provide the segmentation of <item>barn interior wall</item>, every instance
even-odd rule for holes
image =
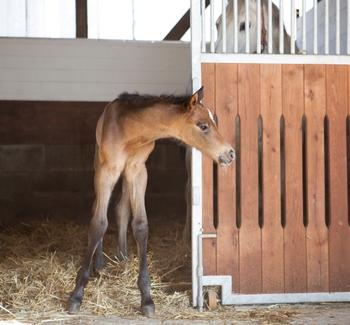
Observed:
[[[16,217],[34,216],[83,217],[89,219],[93,198],[93,170],[94,138],[96,122],[105,104],[124,91],[155,94],[184,94],[190,90],[190,47],[188,43],[177,42],[113,41],[82,39],[54,39],[0,38],[0,217],[2,221]],[[163,141],[158,144],[148,163],[149,178],[146,201],[149,216],[157,214],[168,218],[173,215],[184,214],[185,206],[183,193],[186,179],[184,159],[184,149],[169,141]]]
[[[21,218],[34,217],[43,217],[66,218],[87,221],[91,215],[91,208],[93,201],[93,167],[95,127],[98,118],[106,102],[71,102],[37,101],[0,101],[0,210],[0,223],[7,223]],[[149,180],[146,197],[147,208],[149,216],[163,216],[168,218],[172,216],[184,215],[185,208],[184,191],[186,176],[184,157],[184,149],[170,141],[160,141],[148,161]]]

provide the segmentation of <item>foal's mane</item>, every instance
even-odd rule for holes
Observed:
[[[165,104],[184,105],[188,104],[191,97],[192,96],[186,95],[177,96],[173,95],[165,95],[155,96],[146,94],[130,93],[125,92],[121,94],[117,99],[120,104],[127,107],[132,108],[136,108],[136,109],[148,107],[161,103]]]

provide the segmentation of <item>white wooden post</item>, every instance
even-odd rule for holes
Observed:
[[[198,261],[198,237],[201,233],[202,229],[202,155],[198,150],[192,149],[191,171],[192,183],[191,193],[192,195],[191,205],[192,225],[192,300],[193,306],[197,306],[198,290],[198,279],[197,275]],[[192,74],[192,87],[194,92],[199,89],[201,85],[201,51],[200,53],[201,45],[201,0],[191,0],[191,52]]]

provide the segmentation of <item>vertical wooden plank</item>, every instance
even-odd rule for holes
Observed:
[[[260,72],[261,98],[261,115],[263,122],[263,214],[262,241],[262,291],[265,293],[279,293],[284,292],[284,266],[283,261],[284,257],[283,244],[283,229],[281,223],[281,200],[280,165],[280,120],[282,113],[282,84],[281,65],[260,65]]]
[[[217,234],[217,273],[223,275],[231,275],[233,280],[233,292],[239,292],[238,251],[238,230],[236,226],[236,204],[235,200],[236,196],[235,185],[235,163],[230,166],[218,169],[218,217],[219,215]],[[223,137],[227,140],[234,146],[235,142],[235,118],[237,114],[237,64],[216,64],[216,112],[219,130]]]
[[[327,113],[329,120],[329,172],[330,180],[329,184],[330,200],[329,252],[330,274],[330,291],[350,291],[350,235],[348,221],[347,182],[347,162],[346,139],[346,119],[348,112],[348,70],[347,66],[334,66],[330,65],[326,67],[327,81]]]
[[[213,220],[214,213],[213,202],[213,163],[212,159],[203,154],[202,171],[203,169],[203,183],[202,187],[203,195],[203,229],[204,233],[216,233]],[[206,106],[213,110],[215,106],[215,64],[202,64],[202,84],[204,87],[204,97],[203,101]],[[205,275],[216,275],[216,239],[203,239],[203,266]]]
[[[285,201],[286,211],[285,217],[286,223],[284,229],[285,279],[285,292],[306,292],[306,255],[305,228],[303,224],[303,202],[302,179],[302,136],[301,125],[304,108],[304,88],[303,84],[304,80],[303,65],[283,65],[282,74],[283,112],[285,120]]]
[[[261,230],[258,223],[258,140],[257,122],[260,108],[260,69],[259,65],[249,64],[240,64],[238,67],[238,108],[241,121],[241,226],[239,232],[240,284],[240,293],[260,293],[262,288],[261,277]]]
[[[76,38],[87,38],[88,36],[88,17],[87,4],[87,0],[76,0]]]
[[[308,222],[306,230],[307,266],[307,292],[327,292],[329,288],[328,242],[328,230],[325,221],[325,174],[324,151],[324,118],[326,114],[326,78],[324,65],[305,65],[305,114],[307,122],[306,127],[306,147],[307,152],[306,156],[307,190],[307,208]]]

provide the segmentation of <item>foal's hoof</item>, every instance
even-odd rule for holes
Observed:
[[[141,311],[143,315],[150,318],[154,316],[155,312],[155,306],[153,302],[150,303],[146,305],[141,306]]]
[[[67,310],[69,314],[77,314],[80,310],[81,302],[77,301],[71,301],[71,299],[68,303],[68,310]]]

